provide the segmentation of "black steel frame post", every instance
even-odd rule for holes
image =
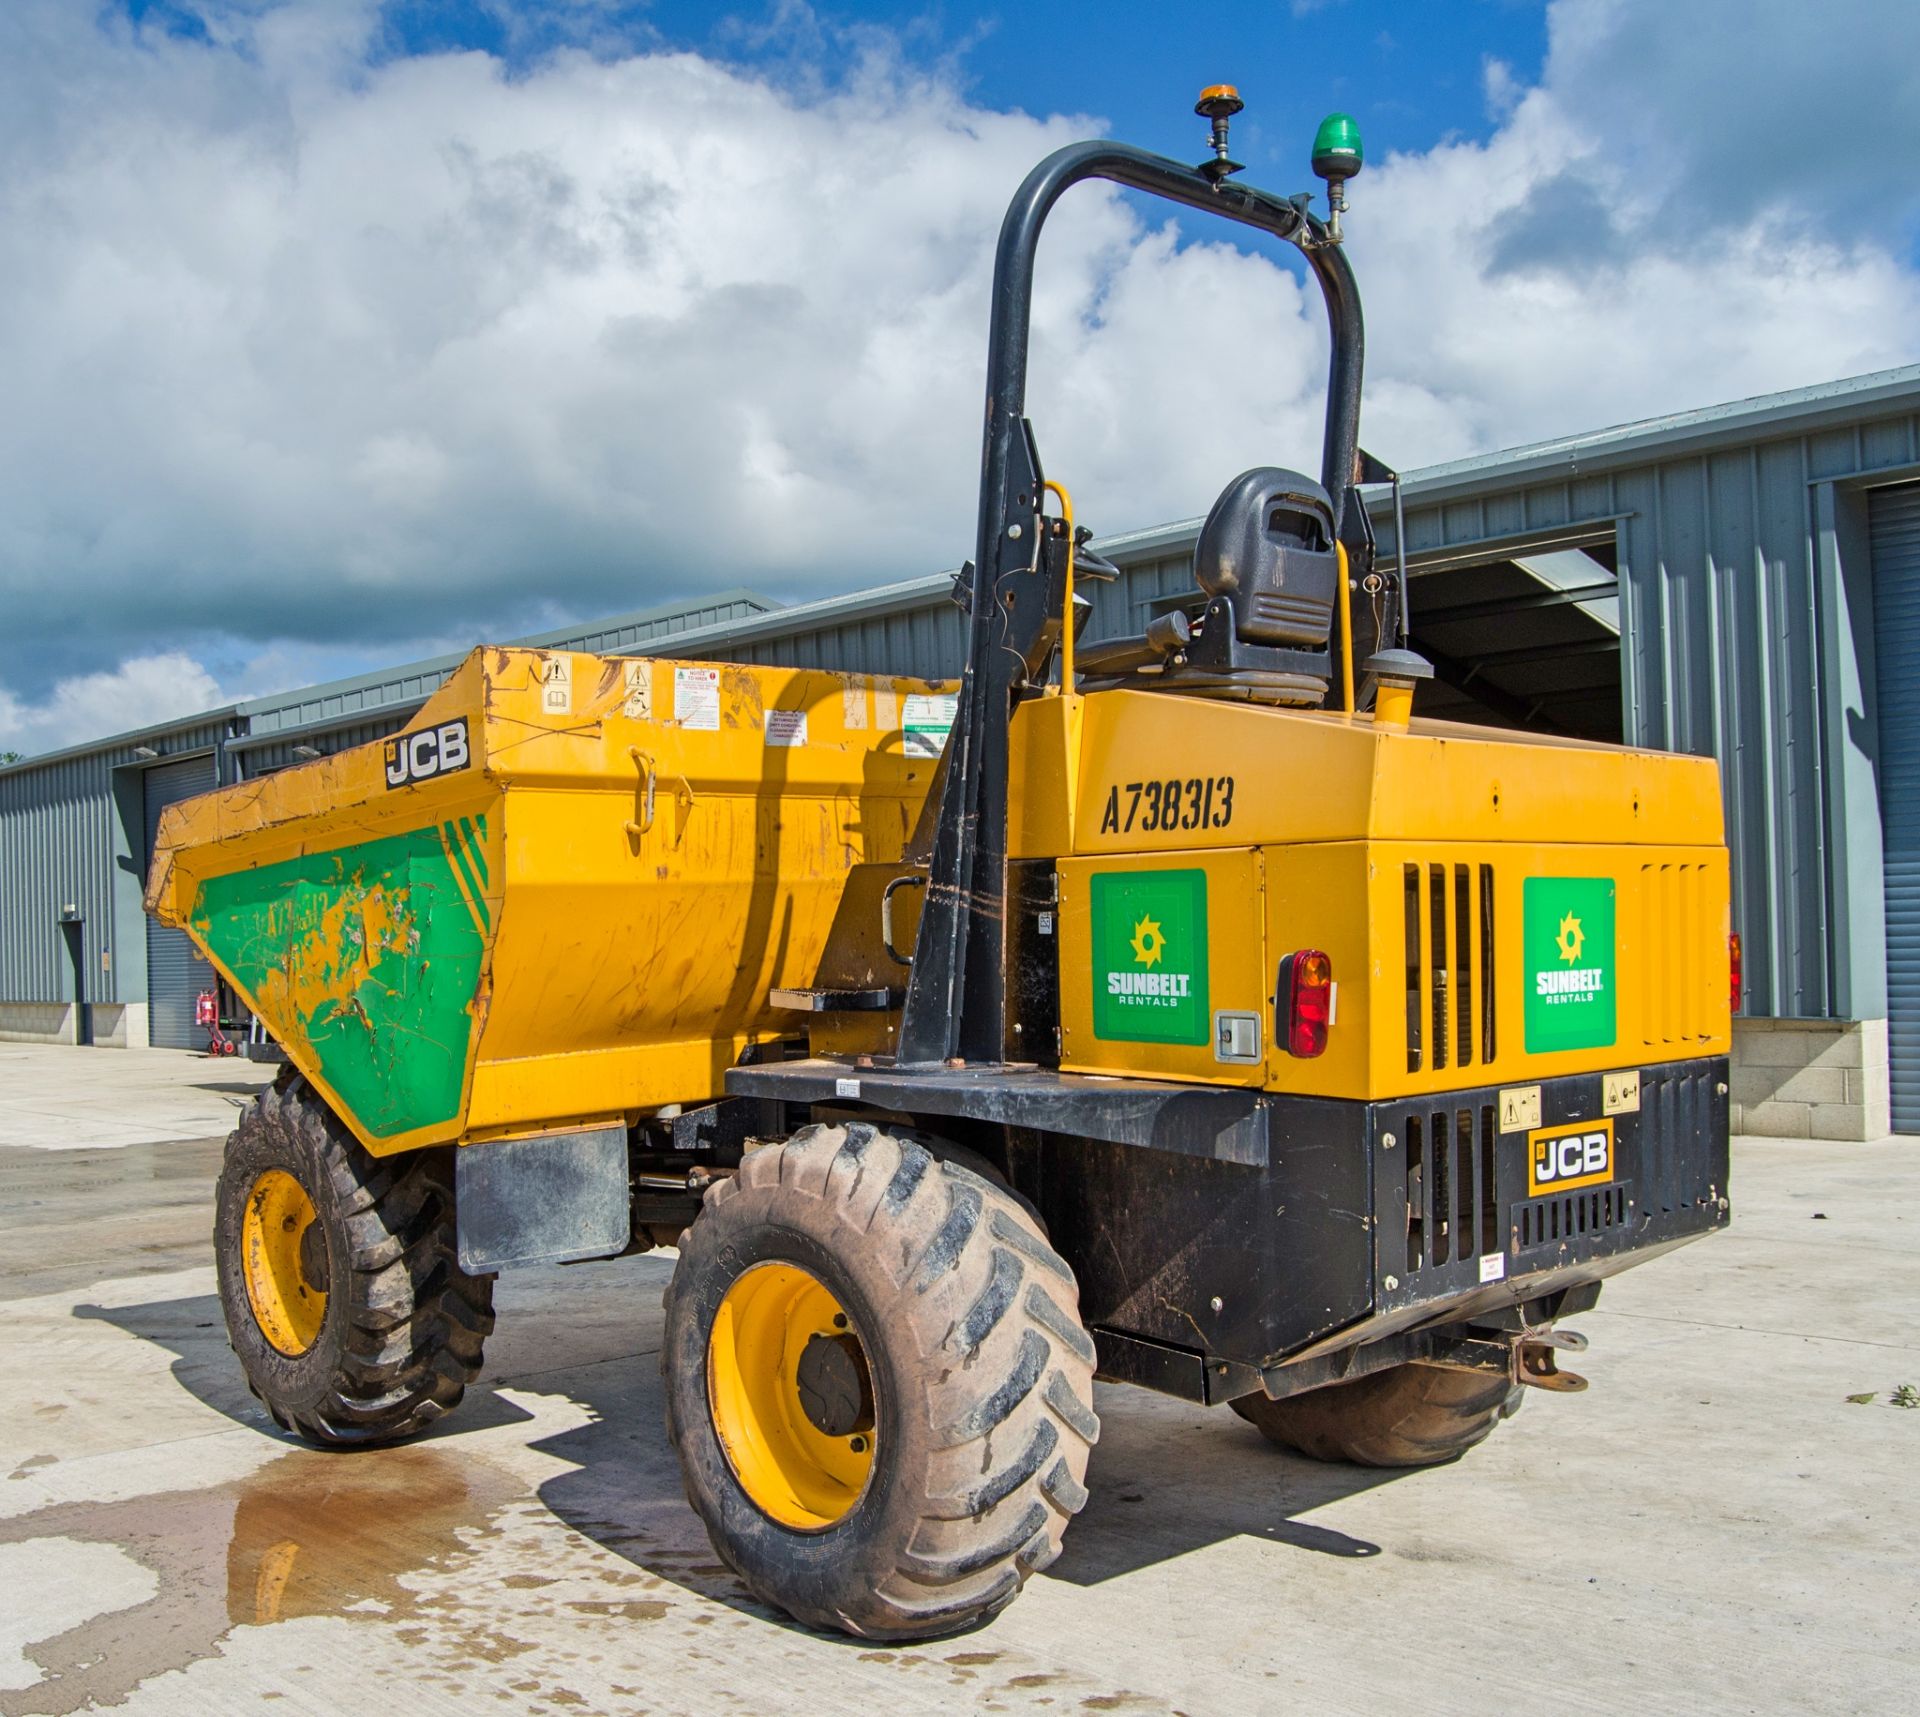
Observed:
[[[1008,636],[1009,582],[1035,567],[1040,472],[1032,470],[1024,422],[1033,276],[1039,233],[1058,198],[1075,183],[1098,178],[1252,227],[1300,247],[1320,285],[1329,321],[1331,356],[1321,478],[1339,524],[1353,482],[1365,337],[1358,289],[1344,253],[1300,204],[1240,183],[1212,180],[1193,168],[1124,144],[1091,141],[1059,150],[1030,172],[1008,209],[999,236],[992,287],[983,466],[966,665],[949,750],[925,900],[908,986],[898,1051],[900,1064],[1003,1060],[1006,1053],[1005,945],[1008,734],[1014,698],[1026,683],[1025,665]]]

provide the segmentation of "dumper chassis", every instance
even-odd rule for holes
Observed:
[[[1362,308],[1338,229],[1359,140],[1336,115],[1315,145],[1332,215],[1242,184],[1226,147],[1234,92],[1205,93],[1214,151],[1198,168],[1102,141],[1049,156],[1015,195],[996,252],[978,544],[955,586],[970,629],[958,688],[764,669],[479,651],[397,739],[175,808],[161,828],[148,906],[189,931],[280,1041],[290,1061],[229,1142],[215,1240],[229,1333],[253,1387],[284,1427],[326,1444],[390,1442],[450,1410],[478,1370],[498,1270],[678,1246],[661,1361],[667,1431],[714,1547],[756,1595],[806,1623],[879,1639],[943,1634],[991,1616],[1054,1559],[1087,1493],[1096,1376],[1234,1410],[1274,1442],[1311,1458],[1410,1467],[1457,1457],[1511,1415],[1528,1389],[1579,1390],[1558,1356],[1586,1345],[1559,1320],[1594,1304],[1603,1281],[1727,1222],[1727,868],[1713,764],[1411,718],[1424,664],[1406,637],[1405,564],[1381,569],[1358,483],[1391,475],[1359,450]],[[1086,582],[1110,575],[1044,471],[1024,403],[1032,277],[1042,224],[1065,190],[1095,178],[1234,221],[1297,248],[1326,300],[1332,357],[1320,478],[1262,467],[1229,484],[1200,535],[1195,600],[1130,638],[1081,645]],[[1356,674],[1352,597],[1364,586],[1393,612]],[[898,701],[952,718],[937,747]]]

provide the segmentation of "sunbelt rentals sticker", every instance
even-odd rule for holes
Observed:
[[[1096,873],[1090,879],[1093,967],[1093,1032],[1101,1040],[1196,1045],[1209,1044],[1206,872],[1198,869]]]
[[[1523,887],[1523,951],[1525,1047],[1531,1053],[1609,1046],[1616,1041],[1615,884],[1610,878],[1529,877]]]

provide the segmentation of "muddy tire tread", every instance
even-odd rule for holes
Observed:
[[[729,1207],[748,1200],[756,1211],[807,1204],[800,1218],[842,1255],[858,1251],[892,1282],[914,1389],[924,1404],[924,1443],[910,1529],[900,1534],[890,1566],[871,1568],[861,1591],[841,1590],[818,1601],[748,1574],[726,1545],[724,1525],[691,1479],[688,1492],[723,1557],[762,1598],[809,1624],[883,1640],[947,1634],[985,1619],[1013,1600],[1027,1576],[1057,1558],[1066,1525],[1086,1500],[1085,1469],[1100,1427],[1093,1405],[1094,1348],[1079,1321],[1076,1282],[1022,1199],[909,1131],[856,1123],[813,1125],[745,1157],[739,1175],[710,1188],[702,1215],[682,1237],[682,1265],[668,1294],[667,1368],[681,1275],[703,1269],[729,1238]],[[668,1435],[684,1455],[704,1408],[705,1386],[677,1391],[668,1377]]]
[[[435,1147],[377,1159],[363,1148],[304,1080],[278,1081],[249,1104],[228,1144],[216,1206],[247,1192],[227,1185],[235,1152],[246,1141],[264,1140],[306,1165],[314,1188],[329,1188],[347,1256],[330,1264],[328,1317],[319,1340],[331,1357],[331,1373],[322,1389],[295,1403],[249,1372],[249,1384],[279,1425],[308,1440],[333,1447],[389,1443],[416,1434],[457,1406],[482,1367],[485,1341],[493,1330],[492,1276],[469,1276],[457,1266],[451,1150]],[[227,1285],[227,1260],[222,1258],[222,1293],[230,1321],[247,1314],[244,1287]]]

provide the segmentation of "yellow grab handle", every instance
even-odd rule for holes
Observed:
[[[1353,664],[1352,623],[1350,600],[1348,555],[1343,543],[1336,542],[1339,572],[1339,613],[1340,617],[1343,711],[1350,715],[1354,713],[1355,707]]]
[[[636,786],[637,808],[640,814],[638,821],[628,821],[625,825],[627,835],[636,839],[650,831],[654,821],[657,773],[653,758],[636,746],[629,746],[629,756],[636,766],[640,779]]]
[[[1067,558],[1061,650],[1061,685],[1063,693],[1071,693],[1075,689],[1073,608],[1075,547],[1072,503],[1068,493],[1060,483],[1048,480],[1043,487],[1059,499],[1067,533]]]

